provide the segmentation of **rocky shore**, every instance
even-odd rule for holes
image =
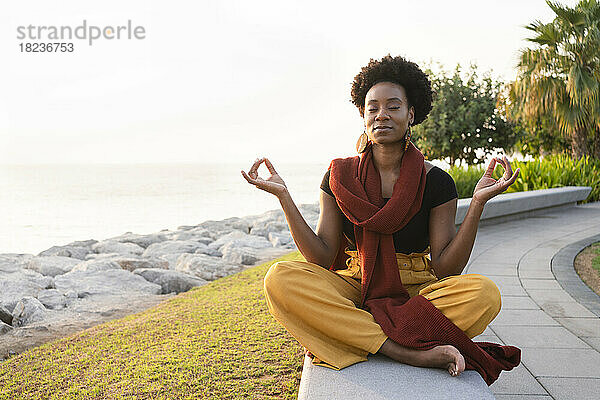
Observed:
[[[129,232],[119,236],[99,241],[91,239],[52,247],[38,254],[0,254],[0,361],[27,349],[70,334],[106,321],[144,310],[180,293],[278,257],[297,249],[281,209],[268,211],[262,214],[243,217],[233,217],[218,221],[209,220],[194,226],[182,226],[173,231],[165,230],[150,234],[137,234]],[[320,207],[317,203],[297,205],[309,225],[316,231]]]

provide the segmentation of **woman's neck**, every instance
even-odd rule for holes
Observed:
[[[375,166],[380,173],[389,174],[394,174],[399,173],[404,152],[403,144],[401,143],[385,145],[374,144],[373,145],[373,161]]]

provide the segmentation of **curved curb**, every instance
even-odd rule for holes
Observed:
[[[553,256],[551,262],[551,270],[559,284],[563,289],[579,303],[585,307],[596,316],[600,317],[600,296],[590,289],[581,279],[574,268],[574,261],[577,255],[586,247],[593,243],[600,241],[600,233],[593,236],[580,240],[564,247]]]

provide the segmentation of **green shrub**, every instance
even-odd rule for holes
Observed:
[[[530,161],[511,161],[513,171],[520,167],[520,172],[516,181],[507,189],[505,193],[570,186],[590,186],[592,190],[588,198],[580,203],[600,201],[600,160],[586,156],[577,161],[566,155],[560,154],[548,156],[542,159],[537,159]],[[481,166],[469,166],[468,168],[456,167],[451,167],[448,173],[452,176],[456,183],[459,198],[470,198],[478,181],[484,173],[485,168]],[[493,179],[499,179],[505,171],[498,163],[493,175]]]
[[[480,166],[468,166],[467,168],[454,166],[447,171],[451,175],[455,182],[459,198],[470,198],[478,181],[484,173],[484,168]]]

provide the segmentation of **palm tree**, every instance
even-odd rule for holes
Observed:
[[[510,85],[511,115],[517,119],[530,122],[545,118],[552,120],[562,136],[570,140],[572,155],[576,160],[587,154],[600,158],[600,5],[597,0],[582,0],[575,7],[571,8],[547,0],[546,2],[556,15],[553,21],[545,24],[538,20],[525,27],[536,34],[527,40],[538,44],[535,48],[521,49],[517,80]]]

